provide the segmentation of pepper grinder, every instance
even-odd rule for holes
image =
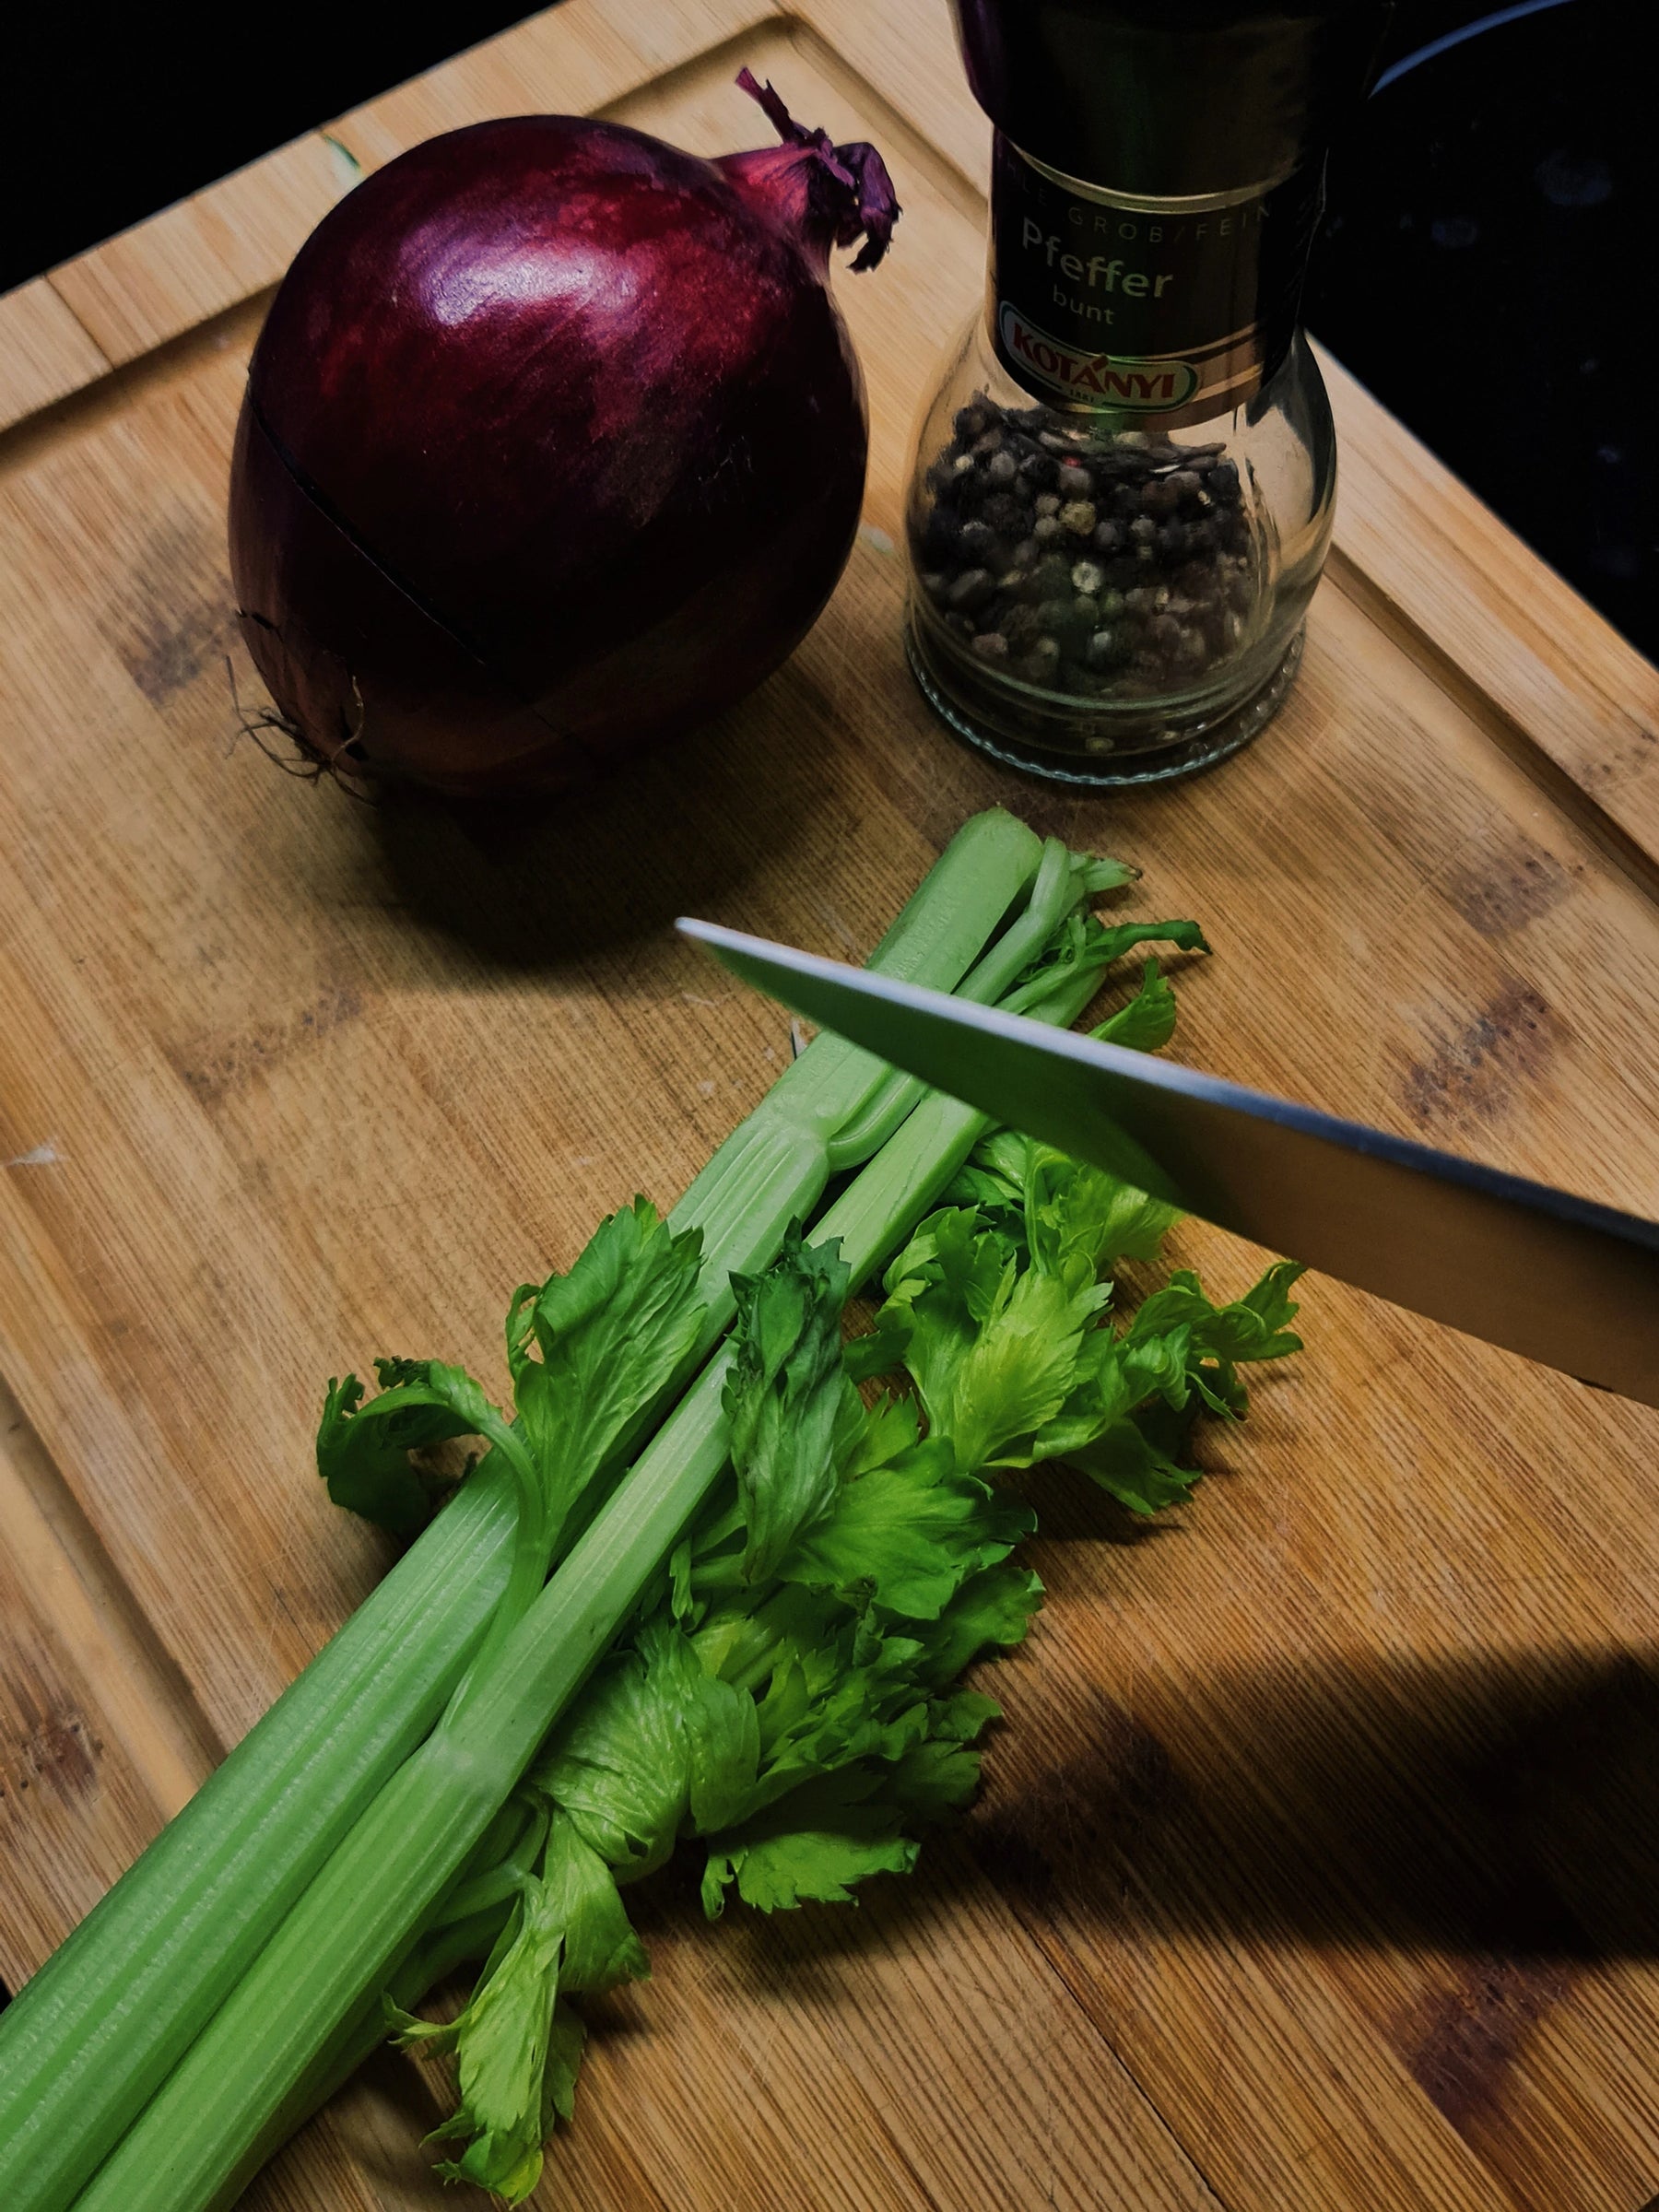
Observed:
[[[1297,319],[1331,132],[1365,88],[1390,8],[1379,0],[953,0],[971,88],[994,126],[987,293],[923,415],[908,509],[908,655],[923,691],[957,733],[1004,761],[1068,782],[1106,786],[1168,780],[1217,761],[1257,735],[1287,694],[1300,660],[1305,612],[1328,549],[1336,453],[1327,394]]]

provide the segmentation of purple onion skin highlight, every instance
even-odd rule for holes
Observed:
[[[471,795],[566,789],[702,722],[755,688],[801,640],[839,579],[858,525],[868,439],[862,378],[827,282],[831,246],[865,239],[855,269],[880,260],[899,209],[878,155],[794,126],[777,97],[743,75],[784,138],[762,151],[704,161],[624,126],[576,118],[530,117],[488,123],[428,141],[365,181],[323,221],[291,265],[255,348],[234,453],[229,512],[230,561],[244,637],[279,712],[317,761]]]

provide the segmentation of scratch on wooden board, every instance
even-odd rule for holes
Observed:
[[[362,995],[349,985],[331,985],[293,1014],[262,1021],[238,1032],[194,1041],[168,1053],[173,1067],[198,1100],[210,1107],[267,1077],[290,1055],[308,1049],[359,1018],[365,1010]]]
[[[1545,1076],[1567,1026],[1532,984],[1512,977],[1474,1015],[1432,1041],[1432,1051],[1407,1067],[1404,1088],[1406,1102],[1414,1119],[1424,1126],[1463,1118],[1498,1119]]]
[[[1551,1962],[1531,1967],[1508,1959],[1473,1959],[1453,1987],[1429,1999],[1406,2037],[1405,2057],[1411,2074],[1440,2112],[1463,2133],[1472,2122],[1500,2103],[1513,2066],[1534,2026],[1566,1994],[1571,1975],[1566,1966]]]
[[[1565,866],[1555,855],[1517,830],[1486,842],[1453,870],[1443,882],[1443,893],[1461,916],[1484,937],[1503,936],[1552,912],[1573,889],[1575,877],[1583,873],[1583,862]]]
[[[54,1141],[50,1139],[4,1161],[6,1169],[63,1164],[63,1157]]]
[[[216,516],[181,505],[153,522],[130,555],[124,573],[100,620],[129,676],[151,705],[162,707],[218,665],[234,638],[234,595],[220,549],[221,539]]]
[[[8,1714],[7,1737],[0,1746],[0,1804],[38,1785],[61,1798],[76,1799],[93,1791],[98,1782],[98,1759],[104,1747],[81,1712],[48,1688],[49,1670],[28,1652],[13,1653],[14,1708]]]

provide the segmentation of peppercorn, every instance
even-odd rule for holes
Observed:
[[[943,610],[949,627],[984,665],[1085,698],[1107,700],[1139,685],[1168,686],[1173,671],[1198,672],[1241,648],[1262,581],[1239,468],[1219,442],[1195,448],[1142,432],[1116,432],[1041,406],[1004,410],[982,394],[954,416],[955,442],[924,472],[924,511],[913,526],[919,603]]]
[[[949,497],[957,511],[965,515],[976,512],[988,488],[971,456],[960,456],[962,465],[958,466]]]
[[[1041,634],[1042,627],[1035,607],[1028,604],[1012,608],[1002,623],[1002,631],[1011,652],[1018,653],[1028,651]]]
[[[959,529],[959,542],[964,557],[973,563],[982,565],[987,563],[995,541],[995,534],[984,519],[964,521]]]
[[[994,584],[992,577],[984,569],[976,568],[962,572],[949,588],[948,602],[953,610],[962,613],[974,611],[987,603],[994,594]]]
[[[946,567],[959,560],[962,552],[962,526],[953,507],[935,507],[923,528],[923,550],[932,561]]]

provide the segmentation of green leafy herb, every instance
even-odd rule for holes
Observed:
[[[781,1260],[760,1277],[735,1281],[739,1313],[725,1402],[739,1483],[747,1538],[741,1578],[750,1583],[767,1579],[797,1534],[819,1517],[834,1495],[837,1442],[858,1405],[841,1371],[840,1319],[849,1272],[834,1250],[804,1251],[798,1225],[789,1232]]]
[[[975,1657],[1022,1640],[1041,1591],[1011,1554],[1035,1526],[1031,1510],[992,1472],[1065,1453],[1136,1512],[1183,1501],[1198,1476],[1174,1457],[1199,1410],[1233,1418],[1242,1407],[1236,1364],[1290,1352],[1289,1267],[1275,1267],[1243,1300],[1218,1307],[1184,1271],[1118,1326],[1101,1270],[1126,1250],[1148,1259],[1171,1217],[1105,1175],[1019,1137],[988,1137],[957,1182],[989,1202],[939,1208],[892,1265],[873,1334],[841,1347],[839,1324],[849,1273],[835,1252],[791,1238],[767,1275],[743,1285],[724,1393],[734,1468],[685,1540],[653,1610],[563,1722],[530,1782],[550,1806],[549,1864],[568,1830],[619,1882],[656,1869],[682,1840],[701,1840],[703,1910],[719,1916],[730,1893],[761,1912],[851,1900],[862,1880],[912,1868],[924,1830],[965,1804],[978,1782],[978,1739],[999,1708],[959,1679]],[[523,2045],[551,2083],[540,2100],[519,2074],[497,2110],[477,2089],[497,2045],[494,2010],[446,2031],[461,2054],[461,2106],[451,2126],[471,2145],[453,2171],[518,2201],[540,2169],[523,2129],[568,2100],[570,2077],[533,2038]],[[890,1392],[861,1406],[844,1371],[900,1360],[917,1396]],[[575,1983],[537,1953],[538,2036]],[[514,1976],[526,1933],[484,1975]],[[644,1971],[608,1919],[609,1954]]]
[[[27,2212],[203,2212],[227,2196],[370,2047],[384,1992],[402,2037],[454,2056],[458,2095],[444,2171],[519,2202],[537,2182],[550,2129],[571,2112],[583,2034],[572,2000],[646,1971],[623,1892],[686,1841],[703,1852],[705,1910],[848,1899],[869,1875],[908,1868],[926,1830],[971,1795],[993,1700],[960,1681],[974,1659],[1021,1641],[1041,1594],[1017,1549],[1033,1524],[1009,1473],[1063,1454],[1139,1511],[1188,1492],[1187,1436],[1195,1419],[1243,1412],[1241,1366],[1292,1348],[1287,1272],[1223,1308],[1183,1275],[1122,1324],[1107,1270],[1155,1252],[1169,1209],[1018,1138],[832,1038],[817,1040],[662,1222],[642,1200],[605,1223],[570,1273],[515,1294],[507,1324],[512,1418],[462,1371],[435,1362],[379,1362],[380,1394],[331,1384],[318,1450],[332,1492],[407,1535],[431,1508],[433,1447],[477,1435],[484,1455],[380,1592],[89,1924],[0,2021],[0,2196]],[[1055,1023],[1077,1019],[1112,959],[1149,941],[1203,950],[1195,924],[1100,924],[1082,903],[1128,875],[989,816],[963,833],[876,955],[878,966]],[[1168,1036],[1173,995],[1153,968],[1103,1033],[1145,1047]],[[435,2028],[413,2010],[433,1978],[469,1958],[483,1964],[459,2018]],[[843,1347],[843,1302],[897,1249],[873,1334]],[[867,1162],[805,1236],[830,1175]],[[866,1406],[856,1382],[888,1382]]]
[[[383,1358],[375,1363],[382,1391],[365,1406],[363,1386],[355,1375],[330,1381],[316,1442],[317,1461],[333,1501],[406,1537],[416,1535],[429,1518],[444,1486],[410,1456],[455,1439],[482,1435],[498,1418],[480,1387],[461,1371],[432,1362]]]

